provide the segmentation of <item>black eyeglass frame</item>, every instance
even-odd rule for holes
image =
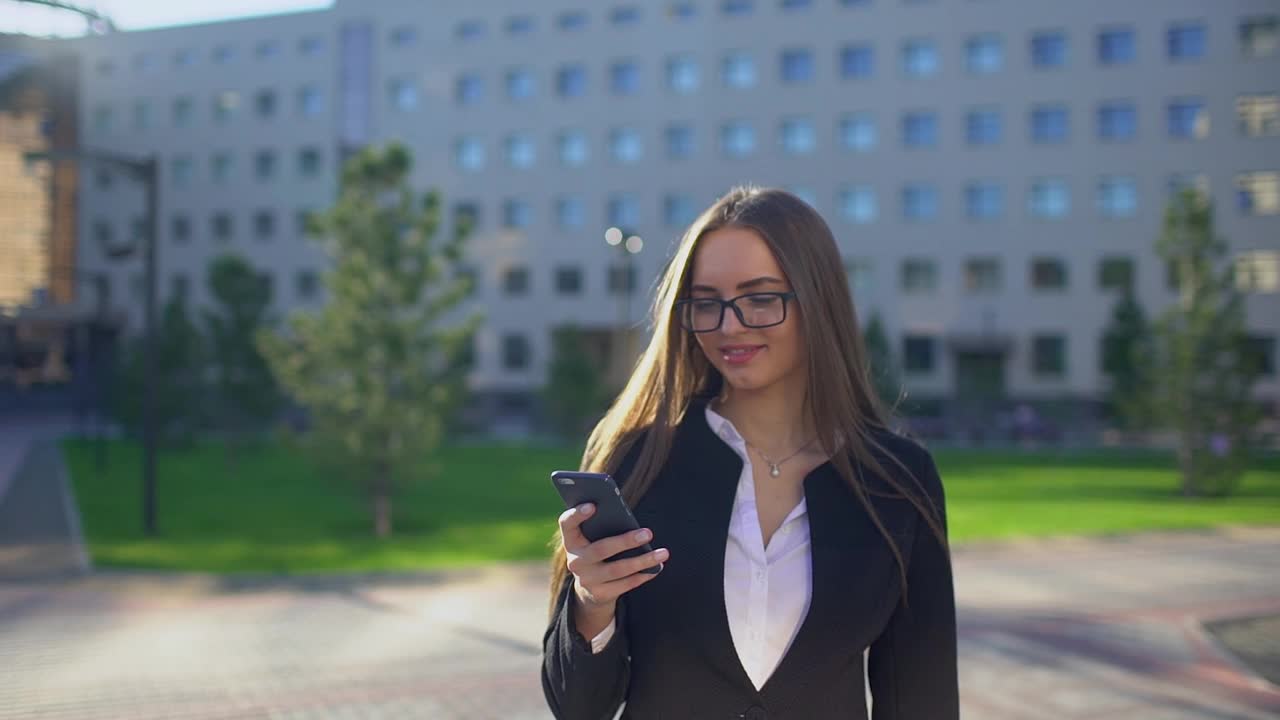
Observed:
[[[729,299],[710,297],[684,298],[676,301],[674,307],[677,321],[683,329],[695,333],[713,332],[722,328],[725,308],[732,308],[740,323],[745,327],[755,329],[771,327],[779,325],[786,321],[788,301],[797,299],[795,291],[777,292],[770,291],[746,293]],[[776,322],[760,325],[751,324],[746,321],[742,309],[736,304],[739,299],[760,296],[781,297],[783,310],[781,319]],[[684,308],[694,303],[712,301],[720,303],[720,312],[717,324],[712,328],[700,330],[696,330],[687,326],[684,320]]]

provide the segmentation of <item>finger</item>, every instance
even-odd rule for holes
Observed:
[[[637,572],[620,579],[602,582],[588,587],[588,592],[595,602],[606,603],[614,601],[627,592],[647,582],[657,576],[656,574],[641,573]]]
[[[669,551],[665,548],[660,548],[636,557],[621,559],[603,564],[603,573],[602,578],[609,581],[627,577],[655,565],[660,565],[668,559]]]
[[[621,552],[632,548],[641,546],[652,539],[654,533],[648,528],[641,529],[601,539],[584,548],[581,554],[598,561],[603,561]]]
[[[594,506],[590,503],[585,503],[566,510],[559,516],[559,523],[564,544],[566,549],[575,551],[587,546],[591,543],[581,532],[580,525],[594,513]]]

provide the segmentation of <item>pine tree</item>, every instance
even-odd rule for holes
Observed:
[[[1126,284],[1114,305],[1109,323],[1103,334],[1103,371],[1110,378],[1106,398],[1109,410],[1125,428],[1135,429],[1147,424],[1143,399],[1148,398],[1151,379],[1148,369],[1152,339],[1150,324],[1132,286]]]
[[[868,366],[872,375],[872,381],[879,397],[887,409],[896,407],[902,398],[903,392],[898,372],[888,338],[878,311],[873,311],[864,331],[864,343],[868,356]]]
[[[155,377],[147,378],[144,373],[145,340],[141,337],[130,338],[124,345],[121,367],[111,389],[111,402],[116,418],[130,435],[141,435],[143,383],[154,382],[156,427],[159,438],[166,441],[190,441],[201,423],[201,409],[205,396],[201,372],[204,361],[204,342],[197,327],[190,320],[185,303],[181,299],[173,298],[164,306],[157,330]]]
[[[603,371],[585,350],[581,330],[574,326],[555,328],[552,334],[553,354],[548,369],[548,377],[543,394],[545,407],[553,428],[565,439],[576,440],[588,429],[587,425],[602,416],[608,401],[603,384]]]

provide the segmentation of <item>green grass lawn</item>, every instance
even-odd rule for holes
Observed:
[[[547,476],[551,470],[577,467],[575,451],[511,446],[460,447],[442,450],[432,478],[411,484],[395,501],[395,537],[383,543],[372,538],[370,514],[357,486],[294,449],[274,445],[246,451],[237,465],[229,465],[220,444],[166,451],[159,459],[159,539],[145,540],[140,531],[140,454],[136,443],[112,442],[106,477],[96,474],[92,442],[70,439],[64,447],[92,556],[96,565],[181,570],[289,572],[403,570],[544,558],[562,505]],[[948,493],[949,524],[953,541],[1050,535],[1114,533],[1149,529],[1200,528],[1226,524],[1280,524],[1280,458],[1257,462],[1237,493],[1227,499],[1187,500],[1176,494],[1177,478],[1170,458],[1150,454],[939,452],[935,453]],[[414,469],[420,478],[430,474],[426,465]]]

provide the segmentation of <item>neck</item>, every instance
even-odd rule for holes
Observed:
[[[750,390],[729,388],[713,406],[714,410],[727,418],[747,441],[771,457],[778,458],[795,451],[815,437],[815,431],[803,406],[804,384],[793,379],[784,379],[765,388]]]

